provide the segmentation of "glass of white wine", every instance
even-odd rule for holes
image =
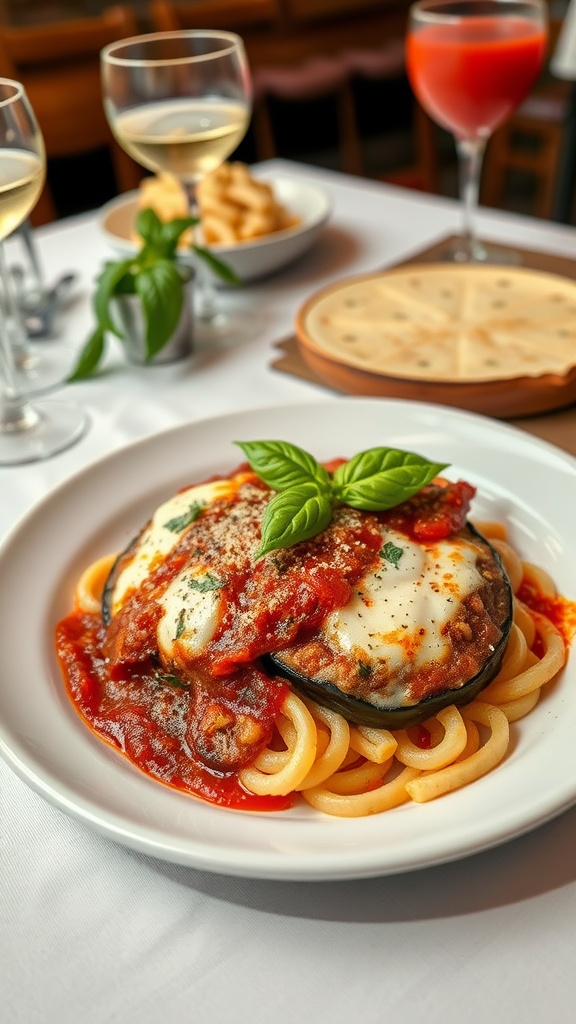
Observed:
[[[66,448],[81,437],[87,425],[86,415],[73,404],[47,400],[30,402],[17,369],[9,321],[12,313],[10,306],[11,287],[3,242],[27,217],[36,204],[45,180],[46,162],[44,143],[34,114],[22,84],[8,78],[0,78],[0,383],[0,465],[15,465],[46,458]]]
[[[226,161],[246,134],[252,111],[252,83],[242,38],[234,33],[216,30],[183,30],[148,34],[114,42],[102,50],[101,65],[104,109],[112,131],[122,148],[137,162],[153,173],[168,172],[180,180],[187,192],[192,215],[198,215],[195,187],[205,176]],[[209,270],[199,258],[195,263],[198,305],[196,314],[200,320],[216,322],[221,318]],[[201,244],[201,225],[196,239]]]

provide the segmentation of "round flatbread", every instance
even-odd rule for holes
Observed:
[[[376,274],[346,280],[325,289],[310,298],[299,311],[296,324],[300,345],[340,364],[377,374],[424,382],[486,382],[551,374],[563,376],[576,366],[576,282],[557,275],[501,266],[452,266],[445,264],[414,264]]]

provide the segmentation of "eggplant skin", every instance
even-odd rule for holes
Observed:
[[[132,554],[139,542],[143,531],[141,531],[116,558],[112,566],[107,578],[103,589],[101,614],[103,623],[107,627],[109,626],[112,618],[112,612],[113,596],[115,588],[120,572],[123,567],[125,559]]]
[[[287,679],[295,689],[324,706],[339,713],[350,722],[359,725],[393,730],[404,729],[420,724],[449,705],[463,706],[473,701],[496,675],[500,669],[508,641],[513,620],[513,597],[509,579],[499,555],[488,542],[470,523],[465,528],[488,548],[501,574],[501,584],[506,590],[507,612],[503,621],[500,625],[501,637],[478,673],[457,688],[447,689],[426,697],[417,704],[397,706],[378,706],[342,690],[330,682],[305,676],[284,662],[281,653],[268,655],[265,660],[267,671]]]

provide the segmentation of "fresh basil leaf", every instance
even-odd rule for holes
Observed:
[[[266,507],[262,523],[262,539],[254,558],[259,558],[270,551],[291,546],[295,544],[312,538],[326,529],[332,519],[332,500],[325,494],[320,493],[314,483],[304,483],[281,492],[274,496]]]
[[[153,266],[139,272],[135,279],[136,290],[141,300],[146,324],[146,343],[147,359],[151,359],[167,342],[175,330],[180,319],[184,297],[183,292],[183,281],[178,269],[171,261],[162,259]]]
[[[156,213],[151,207],[139,210],[137,215],[135,227],[137,234],[149,245],[156,245],[161,244],[162,230],[162,223]]]
[[[163,222],[161,226],[158,245],[164,257],[172,259],[176,256],[178,245],[184,232],[198,223],[198,218],[190,217],[179,217],[167,222]]]
[[[379,447],[361,452],[336,470],[333,479],[334,493],[338,500],[354,508],[369,511],[385,510],[397,506],[415,494],[449,464],[431,462],[419,455],[391,448]]]
[[[99,276],[94,297],[94,309],[98,326],[104,331],[109,331],[122,338],[120,330],[112,319],[110,312],[110,303],[113,297],[120,292],[134,291],[132,270],[133,260],[128,259],[118,263],[108,262]]]
[[[163,526],[170,531],[176,533],[180,533],[197,519],[205,508],[206,504],[195,501],[189,505],[188,509],[182,514],[167,521]]]
[[[104,345],[105,335],[103,330],[98,326],[92,334],[84,346],[72,371],[67,378],[67,382],[74,382],[89,376],[95,369],[99,363],[104,352]]]
[[[241,448],[254,472],[273,489],[280,492],[304,484],[314,484],[318,492],[330,495],[331,481],[329,473],[307,452],[295,445],[284,441],[267,440],[248,442],[233,442]]]
[[[216,257],[206,248],[193,244],[193,252],[206,263],[214,273],[227,283],[235,285],[242,285],[242,280],[230,266]]]

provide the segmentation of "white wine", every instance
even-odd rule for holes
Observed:
[[[1,148],[0,153],[0,241],[4,239],[23,222],[34,207],[44,184],[45,170],[45,161],[35,153],[19,149]]]
[[[225,161],[245,135],[251,110],[245,103],[224,99],[195,99],[185,98],[149,104],[122,113],[111,120],[113,131],[123,148],[141,165],[154,172],[167,171],[189,184],[194,184]]]

